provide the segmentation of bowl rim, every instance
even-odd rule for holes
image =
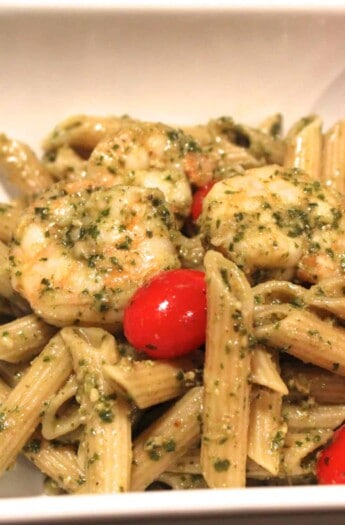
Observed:
[[[338,12],[345,11],[345,3],[339,0],[246,0],[175,0],[173,6],[169,0],[64,0],[0,0],[0,11],[15,11],[19,10],[25,12],[41,11],[45,13],[49,11],[77,11],[81,12],[110,10],[127,11],[158,11],[162,12],[211,11],[243,12],[268,11],[280,12],[284,11],[313,12],[321,11],[330,12],[334,11]]]
[[[156,492],[144,492],[107,495],[53,496],[38,496],[15,499],[15,506],[13,498],[2,499],[0,523],[22,523],[29,518],[35,523],[76,518],[80,519],[93,517],[102,518],[111,518],[115,522],[132,519],[141,520],[157,517],[189,518],[195,516],[212,517],[261,514],[275,514],[319,512],[323,511],[332,512],[345,511],[345,486],[304,486],[282,487],[255,487],[243,489],[220,489],[216,490],[204,489],[184,491],[159,491],[159,499]]]

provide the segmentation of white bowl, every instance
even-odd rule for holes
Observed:
[[[312,6],[307,3],[254,3],[202,2],[197,5],[176,3],[174,8],[157,2],[141,8],[138,2],[83,2],[84,6],[63,1],[58,4],[53,2],[0,2],[0,128],[10,136],[23,140],[38,150],[40,141],[56,123],[72,113],[129,114],[135,117],[174,123],[200,123],[213,116],[230,115],[248,124],[256,124],[264,117],[278,111],[284,114],[287,125],[302,115],[318,110],[327,125],[345,115],[342,105],[344,88],[345,7],[318,2]],[[317,523],[345,523],[345,487],[301,487],[211,491],[167,492],[92,497],[36,497],[41,491],[41,479],[26,462],[22,462],[2,479],[0,493],[5,498],[27,496],[23,499],[2,499],[1,504],[0,523],[8,523],[93,520],[97,524],[103,519],[124,523],[150,522],[155,518],[158,522],[247,524],[257,522],[306,524],[313,523],[317,512]]]

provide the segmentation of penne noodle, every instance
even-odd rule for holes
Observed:
[[[307,463],[306,465],[302,465],[302,460],[321,446],[327,443],[333,434],[333,431],[328,429],[320,429],[316,428],[307,432],[293,433],[288,433],[285,440],[286,446],[283,457],[282,468],[286,476],[297,475],[305,475],[308,470],[313,467]]]
[[[321,178],[322,132],[321,134],[322,121],[317,116],[311,116],[302,119],[290,130],[286,138],[286,148],[284,162],[284,168],[297,168],[302,170],[309,174],[311,178],[318,180]]]
[[[203,387],[195,387],[190,390],[165,413],[134,440],[131,490],[136,491],[144,490],[146,488],[182,456],[186,453],[188,449],[200,440],[200,425],[203,391]]]
[[[188,387],[195,386],[198,381],[200,382],[200,371],[195,367],[202,364],[200,358],[194,359],[192,357],[182,359],[159,361],[150,360],[136,361],[130,358],[123,358],[115,365],[104,366],[103,369],[107,378],[114,382],[114,388],[120,387],[120,391],[125,392],[132,401],[141,409],[164,402],[183,395]]]
[[[273,137],[278,137],[281,135],[283,118],[281,114],[280,113],[276,113],[266,118],[258,125],[258,129],[262,131],[264,133],[272,136]]]
[[[314,366],[304,364],[296,361],[295,363],[285,363],[283,367],[283,377],[290,390],[291,396],[307,396],[313,398],[317,403],[326,404],[345,404],[345,377],[335,374]]]
[[[196,447],[189,450],[174,463],[169,466],[169,472],[174,473],[202,474],[202,471],[200,461],[200,448]]]
[[[239,487],[245,485],[245,475],[249,418],[249,402],[250,386],[248,380],[250,372],[250,361],[249,338],[252,328],[253,301],[250,287],[244,276],[235,264],[227,260],[218,252],[208,251],[205,257],[207,288],[207,329],[204,380],[204,398],[203,427],[201,453],[201,463],[205,479],[210,487]]]
[[[112,493],[128,491],[130,486],[130,477],[132,461],[131,423],[130,418],[130,405],[124,400],[120,398],[116,400],[110,400],[107,406],[107,412],[102,414],[98,413],[94,411],[90,419],[86,424],[85,435],[86,462],[85,466],[86,482],[82,489],[82,493]]]
[[[99,141],[109,134],[113,134],[123,126],[127,126],[133,121],[128,117],[96,117],[84,115],[74,115],[59,123],[43,142],[42,146],[45,152],[54,151],[64,146],[69,146],[78,152],[85,153],[92,151]]]
[[[45,406],[71,373],[71,359],[60,335],[58,334],[53,337],[40,354],[32,363],[29,369],[11,392],[1,407],[0,418],[0,473],[10,466],[37,426]]]
[[[322,169],[321,180],[328,186],[332,187],[344,195],[345,191],[345,121],[343,120],[336,123],[324,136],[323,142],[322,163]]]
[[[158,481],[167,485],[172,489],[177,490],[206,489],[207,485],[204,479],[201,475],[189,474],[181,474],[169,472],[165,472],[159,476]]]
[[[251,362],[251,373],[250,377],[252,383],[269,388],[274,391],[283,395],[288,395],[288,389],[279,373],[277,365],[277,359],[267,350],[264,347],[256,346],[253,350]]]
[[[36,465],[45,475],[51,478],[64,490],[68,492],[73,492],[77,490],[80,485],[84,483],[84,477],[83,472],[77,463],[76,454],[72,447],[61,445],[58,447],[46,440],[36,431],[29,439],[22,450],[26,458]],[[4,403],[12,389],[0,379],[0,403]]]
[[[102,329],[92,328],[64,328],[61,332],[63,338],[72,355],[73,364],[79,384],[78,397],[81,405],[79,422],[85,422],[86,426],[82,445],[85,470],[85,484],[80,491],[84,493],[110,493],[127,491],[130,484],[130,471],[132,456],[130,406],[123,398],[115,399],[109,395],[109,386],[103,374],[103,364],[114,365],[119,358],[115,339]]]
[[[295,430],[299,431],[303,430],[316,428],[327,429],[334,429],[340,425],[345,421],[345,405],[325,405],[306,407],[299,405],[290,405],[288,404],[283,406],[283,416],[288,425],[289,430]]]
[[[344,329],[334,326],[320,319],[315,315],[309,312],[295,309],[284,306],[281,308],[278,306],[271,309],[278,315],[282,312],[285,318],[276,321],[266,325],[258,326],[255,331],[256,337],[270,346],[277,348],[282,351],[286,352],[306,363],[311,363],[325,369],[341,375],[345,375],[345,333]]]
[[[68,409],[62,414],[58,412],[65,403],[75,397],[77,393],[78,387],[75,375],[71,375],[62,387],[51,400],[41,420],[41,431],[44,438],[48,440],[56,439],[65,434],[71,433],[82,424],[82,418],[78,406],[69,405]]]
[[[39,318],[34,314],[30,314],[0,326],[0,359],[12,363],[17,363],[31,359],[40,352],[43,347],[56,332],[56,328],[49,325]]]
[[[280,466],[281,456],[281,450],[284,444],[284,440],[287,429],[287,425],[281,420],[282,394],[260,387],[254,387],[252,392],[250,410],[250,418],[248,436],[248,457],[254,461],[274,476],[278,475]]]
[[[0,240],[0,296],[1,296],[8,300],[24,312],[28,310],[27,304],[25,300],[20,297],[13,289],[11,282],[10,273],[10,264],[9,251],[7,246]]]
[[[0,134],[0,174],[17,187],[21,191],[29,195],[34,195],[45,190],[49,189],[53,181],[49,173],[39,161],[36,156],[29,147],[22,143],[8,138],[5,134]]]

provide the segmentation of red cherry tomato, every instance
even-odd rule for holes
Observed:
[[[330,444],[321,451],[318,457],[316,471],[319,484],[345,484],[345,425],[336,431]]]
[[[124,332],[127,339],[137,350],[145,352],[151,357],[164,359],[177,357],[193,351],[205,342],[206,322],[206,286],[204,272],[188,269],[178,269],[164,272],[155,277],[145,286],[137,290],[125,311],[124,318]]]
[[[191,214],[193,221],[196,221],[200,215],[202,211],[202,207],[203,201],[206,196],[209,192],[215,183],[217,181],[211,181],[196,191],[193,197],[193,201],[192,205]]]

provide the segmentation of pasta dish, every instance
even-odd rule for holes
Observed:
[[[223,117],[192,127],[176,127],[121,117],[72,116],[57,125],[44,141],[41,159],[25,144],[0,134],[0,178],[18,189],[20,197],[0,205],[0,472],[5,473],[22,452],[46,477],[46,490],[55,493],[111,493],[152,489],[229,488],[260,484],[345,483],[345,334],[345,120],[324,131],[319,116],[303,117],[283,135],[281,115],[275,114],[254,128]]]

